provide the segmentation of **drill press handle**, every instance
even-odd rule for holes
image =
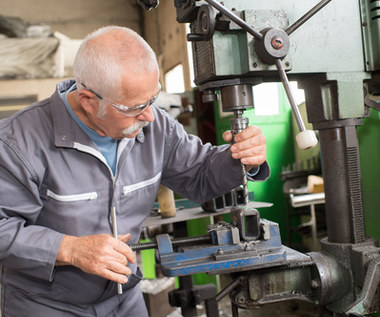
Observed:
[[[282,59],[287,55],[290,45],[288,36],[292,33],[325,6],[325,5],[332,0],[322,0],[308,12],[293,24],[288,30],[284,30],[276,28],[268,28],[259,32],[253,28],[242,19],[231,11],[215,0],[206,0],[206,2],[228,17],[228,18],[254,37],[254,46],[257,54],[264,63],[271,65],[275,64],[285,90],[294,116],[300,132],[296,137],[297,146],[301,149],[306,149],[314,147],[318,144],[318,142],[314,131],[306,129],[293,96],[285,70],[282,63]]]

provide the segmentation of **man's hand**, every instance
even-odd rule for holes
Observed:
[[[123,284],[128,281],[127,275],[131,274],[131,270],[126,266],[129,262],[133,264],[136,260],[135,255],[131,248],[125,243],[129,240],[131,234],[119,235],[119,239],[115,239],[113,236],[106,234],[99,234],[80,237],[66,235],[63,239],[58,252],[56,262],[56,266],[68,265],[72,265],[87,273],[93,274]]]
[[[256,126],[249,126],[244,130],[233,137],[235,142],[231,147],[232,157],[236,159],[240,159],[243,164],[246,165],[247,170],[250,170],[251,168],[259,166],[265,162],[266,158],[266,138],[262,133],[260,128]],[[223,139],[227,142],[232,142],[232,131],[227,131],[223,133]]]

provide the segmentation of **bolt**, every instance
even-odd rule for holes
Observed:
[[[277,50],[281,49],[282,47],[283,49],[284,43],[284,42],[282,38],[278,36],[277,36],[273,38],[272,37],[271,43],[272,47]]]
[[[259,67],[258,66],[258,65],[255,61],[253,64],[254,69],[255,68]]]
[[[224,252],[220,247],[217,251],[218,256],[219,255],[223,255],[224,253]]]
[[[244,304],[246,300],[245,301],[245,296],[243,295],[239,295],[237,299],[237,302],[240,304]]]

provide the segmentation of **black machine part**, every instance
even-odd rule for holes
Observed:
[[[157,7],[159,4],[159,0],[137,0],[137,3],[145,10],[150,10]]]

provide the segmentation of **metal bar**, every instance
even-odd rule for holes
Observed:
[[[173,246],[179,246],[188,244],[199,243],[207,243],[211,242],[211,239],[209,235],[200,235],[198,236],[190,237],[178,238],[172,239],[171,242]],[[157,248],[157,243],[155,242],[146,242],[148,243],[143,243],[130,245],[130,247],[133,251],[137,251]]]
[[[221,300],[227,295],[234,289],[241,284],[241,283],[244,279],[244,277],[240,276],[240,277],[235,280],[234,280],[221,291],[215,296],[216,301],[218,302]]]
[[[308,20],[313,16],[331,1],[332,0],[322,0],[315,6],[299,19],[289,27],[286,31],[287,34],[290,35],[292,33]]]
[[[276,59],[276,66],[278,70],[281,80],[288,98],[295,119],[300,132],[305,131],[306,129],[302,119],[301,115],[293,97],[293,96],[287,76],[284,68],[280,59]]]
[[[117,227],[116,212],[116,208],[112,206],[111,211],[112,223],[113,235],[115,239],[118,239]],[[117,284],[117,292],[120,296],[123,292],[122,287],[122,284],[118,283]]]
[[[239,317],[239,311],[237,306],[232,302],[231,304],[231,308],[232,316],[235,317]]]
[[[310,206],[311,210],[311,226],[313,245],[314,251],[316,251],[318,250],[318,246],[317,229],[317,223],[315,211],[315,205],[313,204]]]
[[[263,37],[263,35],[254,29],[248,24],[247,23],[232,12],[226,8],[218,2],[214,0],[205,0],[205,1],[218,10],[224,14],[243,29],[249,33],[257,40],[261,40]]]

